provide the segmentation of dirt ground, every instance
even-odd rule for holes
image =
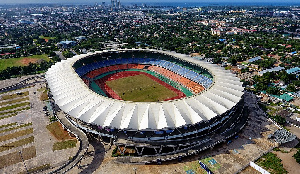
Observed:
[[[300,98],[295,98],[293,102],[290,103],[297,106],[300,106]]]
[[[25,58],[23,59],[22,59],[19,61],[21,64],[26,66],[30,64],[28,63],[35,63],[39,60],[38,59],[30,58]]]
[[[250,166],[246,167],[240,174],[262,174]]]
[[[297,151],[297,149],[293,149],[288,153],[284,153],[280,151],[274,151],[272,152],[278,156],[276,157],[278,157],[282,160],[281,163],[282,163],[284,168],[288,171],[288,173],[294,174],[299,173],[300,169],[300,164],[296,162],[296,161],[293,156]]]
[[[287,129],[292,133],[297,136],[298,139],[300,139],[300,128],[298,128],[294,126],[290,125],[292,126],[286,126]]]

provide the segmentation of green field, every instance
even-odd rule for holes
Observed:
[[[25,66],[22,62],[23,59],[42,59],[47,61],[51,61],[50,60],[46,54],[41,54],[43,55],[35,55],[27,57],[15,58],[4,59],[0,59],[0,70],[3,70],[9,67],[18,66]]]
[[[39,36],[40,40],[41,39],[53,40],[57,38],[55,37],[51,37]]]
[[[10,165],[15,164],[19,162],[22,162],[22,157],[21,159],[19,151],[17,151],[1,156],[0,157],[0,169]],[[36,157],[36,150],[34,146],[32,146],[30,147],[21,149],[23,159],[26,160]]]
[[[259,159],[255,162],[258,165],[265,169],[272,174],[284,174],[288,172],[284,169],[282,162],[281,164],[281,159],[276,156],[276,154],[270,152],[264,155]]]
[[[141,75],[132,76],[118,79],[117,80],[107,81],[106,84],[114,91],[124,100],[126,101],[143,102],[152,102],[163,101],[169,98],[171,98],[177,96],[177,94],[173,91],[167,88],[155,81],[145,75],[141,74]]]
[[[184,166],[184,171],[189,171],[189,170],[194,172],[196,174],[205,174],[207,173],[200,165],[198,161],[192,161],[194,162],[190,163],[186,166]],[[208,157],[208,158],[201,159],[200,161],[206,165],[212,172],[219,170],[221,167],[221,165],[216,161],[215,165],[210,162],[213,158],[212,157]]]
[[[67,140],[59,142],[54,143],[53,146],[53,151],[58,150],[66,149],[76,147],[77,139],[73,139],[71,140]]]

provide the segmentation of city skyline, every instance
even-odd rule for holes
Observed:
[[[0,0],[0,173],[107,173],[111,171],[124,174],[141,173],[147,174],[174,173],[258,173],[297,173],[300,169],[300,24],[300,1],[293,2],[264,0],[252,2],[233,0],[185,0],[147,1],[141,0]]]
[[[222,3],[222,4],[226,3],[230,4],[232,3],[245,4],[251,4],[256,3],[260,4],[267,3],[274,4],[278,3],[282,4],[289,3],[293,3],[297,4],[297,2],[290,0],[283,1],[279,0],[256,0],[249,2],[250,1],[230,0],[210,0],[212,1],[205,0],[199,1],[191,0],[183,1],[185,2],[178,0],[167,0],[163,2],[156,0],[143,1],[135,0],[122,0],[121,3],[138,3],[136,4],[145,3],[161,3],[189,3],[206,3],[210,4],[215,3]],[[21,0],[13,0],[7,1],[9,0],[0,0],[0,4],[28,4],[32,3],[45,4],[83,4],[100,3],[104,2],[106,3],[110,3],[110,0],[84,0],[86,1],[78,0],[46,0],[48,1],[40,0],[29,0],[25,1]]]

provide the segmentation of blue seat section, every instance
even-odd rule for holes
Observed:
[[[116,59],[117,64],[128,64],[128,59]]]
[[[91,71],[104,67],[120,64],[147,64],[159,66],[185,77],[202,85],[206,88],[207,88],[213,83],[212,79],[211,79],[204,75],[198,73],[194,71],[171,62],[165,60],[161,60],[152,58],[134,58],[124,59],[121,58],[117,59],[112,59],[104,60],[100,62],[96,62],[88,64],[84,66],[80,67],[75,70],[78,75],[81,76]]]

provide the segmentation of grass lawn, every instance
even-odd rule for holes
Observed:
[[[29,95],[29,91],[25,91],[27,92],[24,92],[18,95],[18,94],[5,95],[1,96],[2,100],[14,99],[15,98],[19,97],[28,96]]]
[[[36,167],[28,169],[28,173],[37,173],[41,171],[46,170],[50,168],[50,164],[46,164]],[[19,174],[27,174],[27,173],[25,170],[24,172],[20,172]]]
[[[216,160],[215,163],[216,161],[215,165],[212,160],[215,160],[211,157],[207,157],[209,158],[201,159],[201,163],[202,162],[213,172],[219,169],[221,166],[219,163],[218,164]]]
[[[13,113],[13,114],[2,116],[0,116],[0,120],[3,119],[12,117],[17,115],[17,113]]]
[[[0,129],[3,128],[10,127],[16,125],[18,123],[14,122],[16,123],[10,123],[5,125],[1,125],[0,128]]]
[[[3,119],[3,117],[1,116],[5,115],[5,118],[7,114],[12,114],[13,115],[20,111],[29,110],[30,108],[30,106],[27,107],[18,109],[17,109],[5,112],[0,113],[1,118]]]
[[[13,90],[4,92],[0,92],[0,95],[12,92],[16,92],[21,90],[24,89],[31,88],[31,86],[26,86],[28,87],[25,87]]]
[[[0,169],[10,165],[15,164],[21,162],[22,162],[21,156],[19,152],[19,151],[11,153],[10,153],[6,155],[0,156]],[[34,157],[36,157],[36,150],[34,146],[30,146],[32,147],[24,148],[21,150],[23,159],[26,160],[30,159]]]
[[[0,107],[0,111],[4,111],[10,109],[12,109],[24,106],[30,105],[30,102],[25,102],[23,103],[19,103],[14,105],[10,105],[5,107]]]
[[[67,140],[59,142],[54,143],[53,146],[53,151],[58,150],[66,149],[76,147],[77,140],[75,139],[71,139],[73,140]]]
[[[5,144],[1,146],[0,147],[0,152],[4,151],[17,147],[27,144],[32,143],[34,141],[34,137],[32,136],[24,139],[23,139],[13,142]]]
[[[221,165],[211,157],[209,157],[207,158],[206,158],[199,160],[203,163],[213,172],[217,170],[221,167]],[[202,168],[198,162],[199,161],[193,161],[193,162],[188,165],[189,166],[184,166],[184,170],[186,171],[191,170],[195,172],[197,174],[206,174],[207,172]],[[216,163],[213,163],[213,159],[214,161]]]
[[[4,105],[16,103],[24,101],[29,100],[29,97],[24,97],[26,98],[21,98],[13,100],[2,102],[0,102],[0,106],[3,106]]]
[[[40,40],[41,39],[51,40],[49,39],[53,40],[57,37],[51,37],[39,36]]]
[[[264,155],[259,159],[255,162],[255,163],[263,168],[272,174],[284,174],[288,172],[283,168],[283,164],[281,163],[281,159],[277,157],[274,153],[268,152],[270,153],[268,153]]]
[[[43,101],[49,100],[48,99],[48,95],[47,90],[44,90],[40,96],[40,100]]]
[[[207,174],[207,172],[202,168],[198,162],[199,161],[194,161],[191,163],[188,164],[190,165],[184,166],[184,171],[191,171],[195,173],[196,174]]]
[[[44,87],[37,89],[37,91],[42,92],[48,89]]]
[[[30,129],[27,129],[16,132],[6,135],[0,136],[0,142],[15,138],[26,135],[34,133],[33,132],[33,128],[28,128]]]
[[[52,123],[48,125],[47,124],[47,128],[57,140],[66,140],[74,138],[72,137],[71,137],[67,131],[63,129],[62,125],[58,122],[54,122]]]
[[[177,95],[174,91],[170,90],[157,82],[146,76],[142,74],[141,75],[137,75],[118,79],[110,81],[107,81],[106,84],[114,91],[124,100],[128,101],[141,102],[148,102],[163,101],[166,99],[171,98],[177,96]]]
[[[10,127],[9,125],[10,128],[2,130],[0,130],[0,133],[6,132],[17,129],[24,127],[30,126],[33,124],[31,123],[26,123],[28,124],[23,124],[18,126]],[[10,124],[13,125],[17,125],[14,123]]]
[[[0,70],[3,70],[9,67],[18,66],[27,66],[25,65],[29,62],[28,61],[32,62],[36,62],[37,60],[42,59],[47,61],[51,61],[50,60],[46,54],[41,54],[43,55],[35,55],[27,57],[14,58],[4,59],[0,59]]]

